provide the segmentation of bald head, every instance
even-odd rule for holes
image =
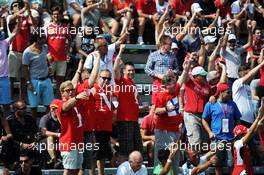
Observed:
[[[143,162],[143,158],[140,152],[138,151],[132,151],[134,152],[130,153],[129,158],[129,160],[128,160],[130,164],[130,165],[134,172],[138,171],[141,167]]]

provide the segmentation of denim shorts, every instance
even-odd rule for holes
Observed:
[[[83,153],[78,150],[72,150],[68,152],[64,151],[66,152],[61,152],[61,155],[63,159],[63,163],[64,169],[74,170],[79,169],[83,168],[82,167],[83,159]]]
[[[0,78],[0,104],[10,104],[11,102],[10,86],[10,82],[8,77],[3,77],[5,78]]]

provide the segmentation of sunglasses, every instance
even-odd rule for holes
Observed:
[[[68,93],[74,91],[73,87],[72,89],[65,89],[64,91]]]
[[[111,77],[100,77],[104,82],[106,80],[111,81]]]
[[[99,47],[107,47],[107,44],[102,44],[104,45],[100,45]]]
[[[15,4],[11,6],[14,8],[15,7],[20,7],[20,5],[19,4]]]
[[[19,163],[21,164],[25,163],[29,163],[29,159],[25,159],[27,160],[20,160]]]
[[[27,107],[25,106],[26,107],[18,108],[16,109],[18,110],[26,110]]]

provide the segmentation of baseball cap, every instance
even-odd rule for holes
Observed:
[[[59,104],[61,101],[57,99],[54,99],[50,104],[50,108],[52,109],[60,107],[59,106]]]
[[[207,76],[207,72],[205,71],[203,67],[199,66],[195,67],[194,67],[192,71],[192,76],[200,75],[203,76]]]
[[[228,41],[232,40],[236,40],[236,36],[233,34],[229,34],[228,39]]]
[[[215,71],[212,71],[208,72],[207,77],[206,77],[208,82],[219,77],[217,71],[213,70]]]
[[[210,35],[206,36],[205,35],[204,40],[205,44],[212,43],[214,43],[215,42],[217,38],[213,36],[208,36]]]
[[[178,47],[177,43],[173,42],[172,43],[171,49],[178,49]]]
[[[238,135],[246,134],[248,132],[248,128],[243,125],[238,125],[234,128],[233,132],[235,137],[240,136]]]
[[[217,59],[216,57],[215,64],[216,66],[219,62],[220,63],[226,64],[225,59],[222,57],[218,57]]]
[[[191,7],[191,11],[194,12],[199,12],[203,11],[203,10],[198,3],[193,3]]]
[[[229,89],[229,85],[225,83],[221,83],[223,84],[219,84],[217,87],[217,92],[213,95],[216,96],[221,92],[225,91]]]

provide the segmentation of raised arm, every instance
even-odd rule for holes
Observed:
[[[10,35],[8,39],[8,43],[12,43],[12,42],[15,38],[17,34],[20,30],[22,22],[22,21],[21,17],[18,17],[18,22],[16,26],[15,32],[14,32]]]
[[[187,81],[189,73],[190,67],[192,63],[193,60],[191,59],[189,60],[184,62],[183,65],[183,71],[181,75],[178,80],[178,82],[180,85],[181,86]],[[192,55],[191,53],[191,57],[192,59]]]
[[[220,84],[227,83],[227,76],[226,69],[226,65],[225,65],[221,63],[219,63],[219,67],[220,66],[222,70],[219,82],[218,81],[217,86]]]
[[[101,57],[99,51],[96,51],[94,52],[96,57],[94,66],[92,70],[91,74],[88,81],[89,87],[89,88],[93,87],[95,81],[96,81],[99,71],[100,63],[100,59]]]
[[[210,160],[203,164],[199,164],[198,166],[193,168],[191,172],[191,175],[196,175],[207,170],[210,166],[214,165],[217,161],[217,160],[216,156],[212,156]]]
[[[209,58],[208,68],[208,72],[209,72],[215,69],[215,60],[217,56],[217,55],[219,52],[221,45],[223,41],[223,38],[221,37],[218,42],[218,43],[213,52]]]
[[[125,48],[125,45],[121,44],[120,47],[120,49],[115,61],[114,66],[114,79],[118,81],[119,81],[121,77],[120,68],[121,61],[123,52]]]
[[[176,35],[176,40],[180,42],[181,41],[182,41],[184,37],[189,33],[187,32],[189,28],[193,22],[193,21],[197,15],[197,14],[198,13],[194,12],[191,18],[185,26],[184,25],[183,31],[180,31],[180,33]]]
[[[249,130],[246,135],[242,138],[243,145],[249,143],[249,142],[254,135],[254,134],[257,130],[258,126],[259,121],[260,122],[264,115],[264,98],[262,98],[261,101],[261,105],[258,112],[258,115],[254,122],[249,129]]]
[[[85,60],[81,59],[79,61],[78,67],[72,80],[71,81],[73,85],[74,88],[76,88],[76,87],[79,82],[80,77],[82,72],[84,61]]]
[[[252,44],[252,25],[250,21],[247,26],[248,32],[248,42],[243,46],[241,46],[245,49],[249,48]]]
[[[169,145],[169,147],[170,153],[166,163],[162,170],[161,169],[160,175],[166,175],[170,170],[171,165],[172,161],[174,158],[176,154],[179,149],[179,144],[178,144],[179,142],[175,143],[173,143]]]
[[[247,84],[250,83],[250,82],[259,71],[264,65],[263,56],[264,58],[264,47],[261,51],[260,56],[260,58],[262,61],[259,65],[252,69],[243,77],[242,78],[242,82],[243,84]]]

